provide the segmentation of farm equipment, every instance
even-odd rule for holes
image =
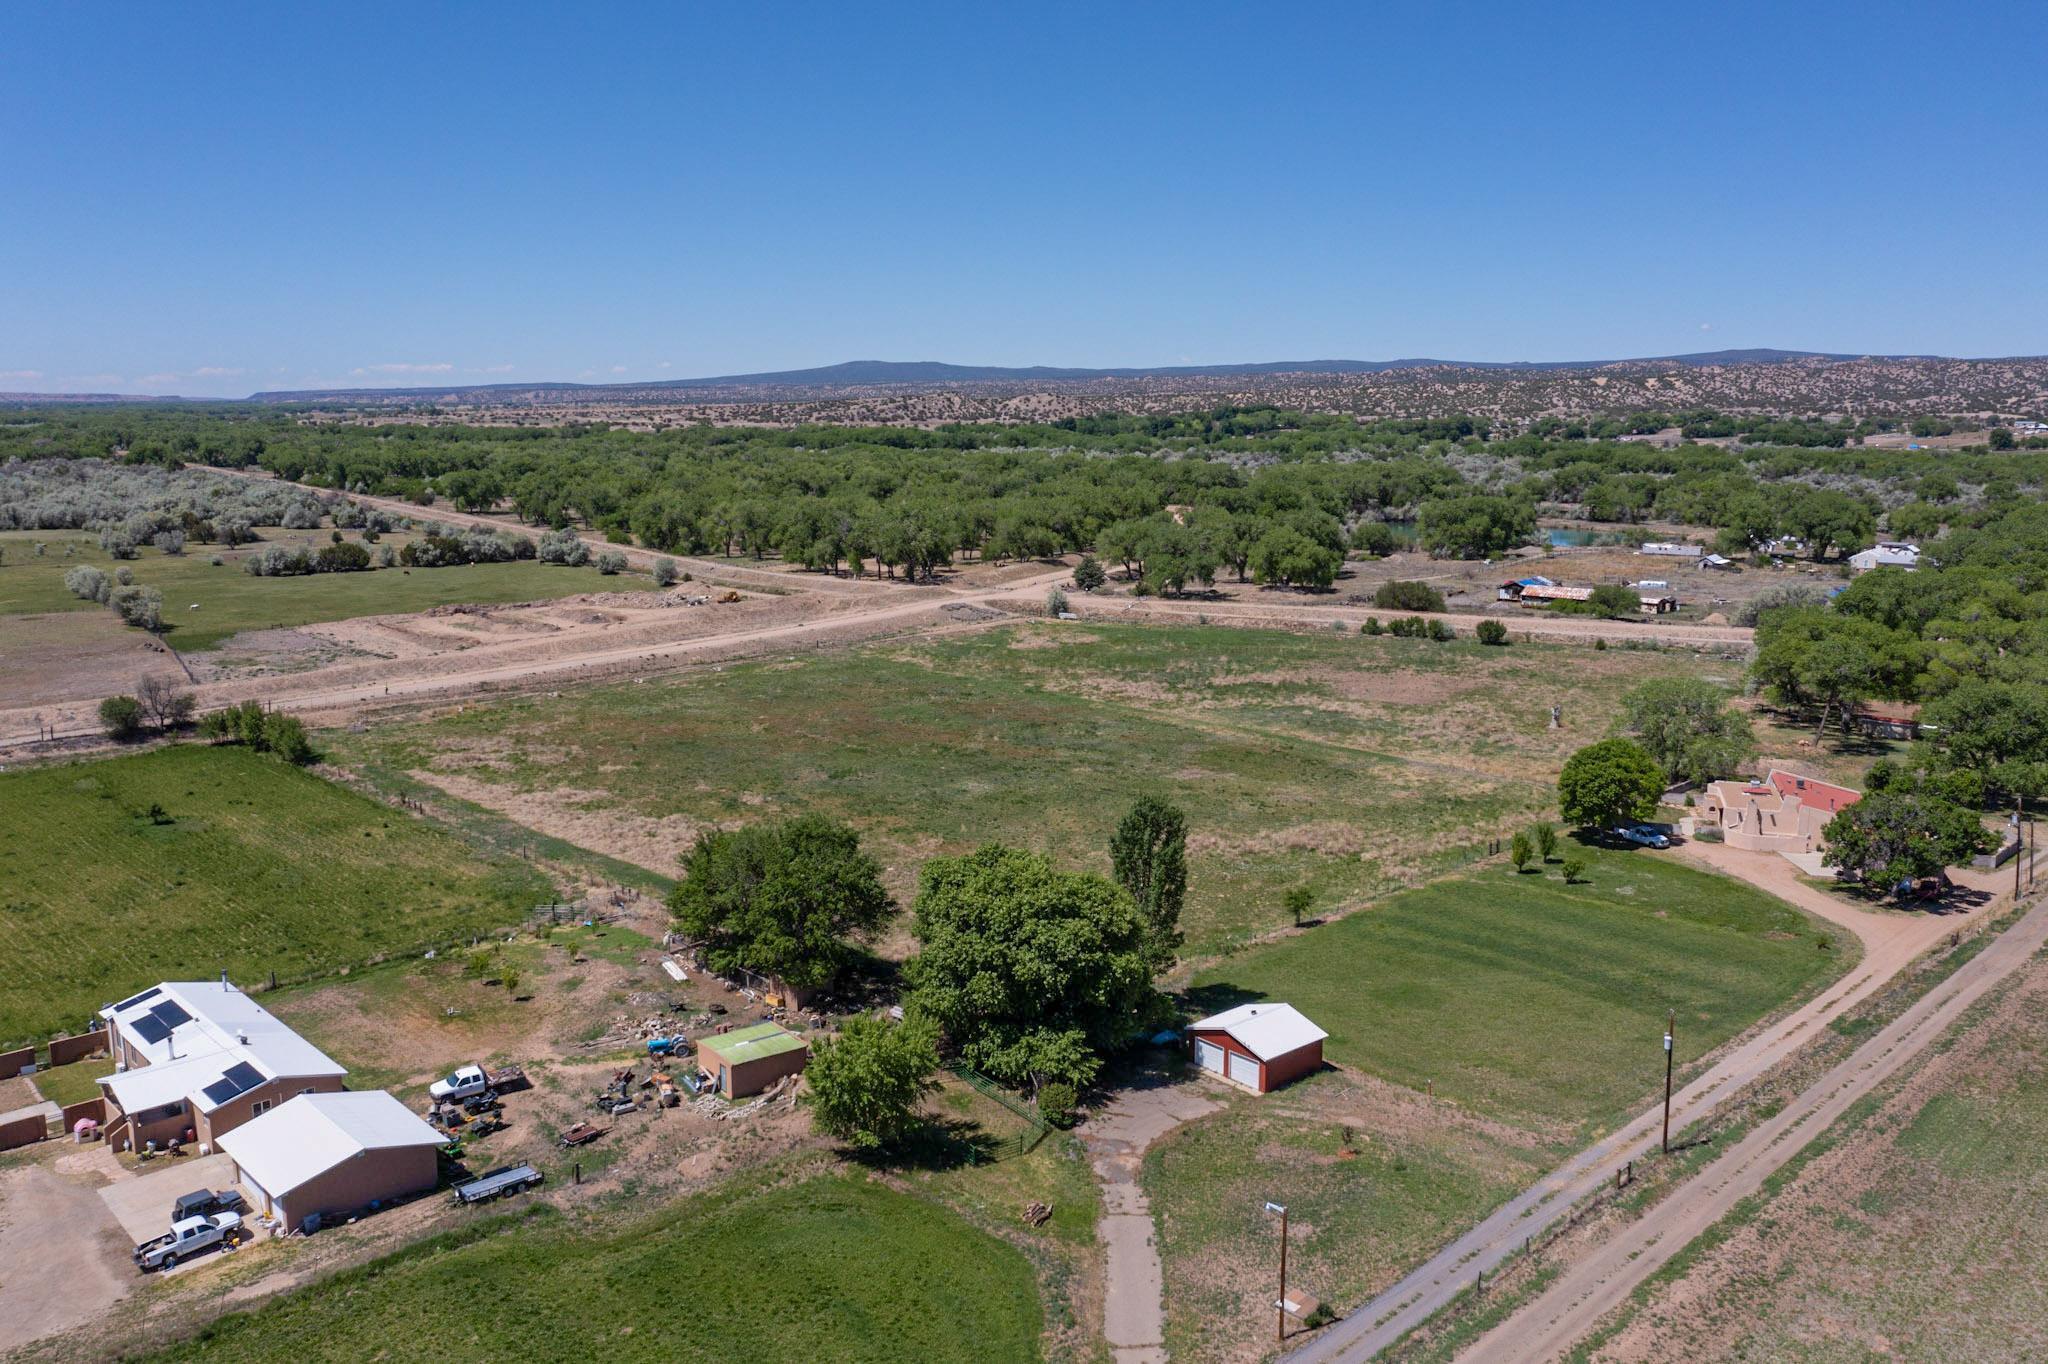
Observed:
[[[507,1123],[495,1113],[487,1113],[476,1118],[467,1125],[466,1134],[469,1139],[477,1139],[506,1129]]]
[[[456,1186],[453,1194],[459,1204],[476,1204],[530,1188],[543,1182],[544,1174],[529,1165],[520,1165],[491,1172],[475,1180]]]
[[[586,1145],[604,1135],[606,1130],[587,1123],[580,1122],[563,1131],[558,1141],[563,1148],[568,1149]]]
[[[687,1051],[689,1046],[687,1038],[681,1035],[649,1038],[646,1043],[647,1052],[652,1056],[668,1056]]]

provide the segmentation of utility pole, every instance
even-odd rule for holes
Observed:
[[[1668,1155],[1670,1150],[1670,1115],[1674,1054],[1675,1008],[1669,1012],[1663,1043],[1667,1063],[1665,1085],[1662,1148],[1663,1153]]]
[[[2015,871],[2014,895],[2016,904],[2022,892],[2021,876],[2024,860],[2022,842],[2025,831],[2023,825],[2024,796],[2019,794],[2016,798],[2016,808],[2012,818],[2015,847],[2014,865]]]
[[[1268,1201],[1264,1204],[1266,1212],[1279,1214],[1280,1220],[1280,1291],[1276,1315],[1276,1342],[1283,1345],[1286,1339],[1287,1299],[1287,1265],[1288,1211],[1285,1206]]]

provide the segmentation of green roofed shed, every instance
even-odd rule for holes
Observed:
[[[770,1021],[723,1033],[697,1039],[699,1068],[712,1079],[717,1090],[730,1099],[758,1093],[785,1076],[802,1072],[808,1063],[808,1044],[801,1038]]]

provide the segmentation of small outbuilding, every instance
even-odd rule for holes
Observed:
[[[1192,1023],[1187,1031],[1192,1057],[1200,1068],[1258,1093],[1266,1093],[1323,1066],[1322,1044],[1328,1034],[1287,1003],[1256,1001]]]
[[[448,1139],[383,1090],[304,1093],[218,1137],[219,1147],[234,1160],[251,1208],[295,1231],[312,1219],[339,1216],[434,1188],[438,1181],[438,1150]]]
[[[802,1073],[808,1062],[808,1043],[773,1022],[764,1022],[730,1032],[701,1038],[697,1041],[699,1069],[711,1080],[713,1087],[727,1098],[740,1098],[760,1092],[785,1076]]]

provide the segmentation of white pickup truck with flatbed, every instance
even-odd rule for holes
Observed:
[[[523,1089],[528,1082],[521,1067],[512,1066],[499,1070],[488,1070],[480,1065],[470,1064],[459,1068],[447,1076],[433,1082],[430,1087],[430,1096],[436,1103],[458,1101],[478,1096],[496,1097],[499,1092]]]
[[[170,1269],[180,1262],[206,1249],[239,1239],[242,1223],[241,1216],[230,1211],[203,1216],[188,1217],[174,1223],[167,1233],[137,1246],[132,1254],[134,1262],[142,1272]]]

